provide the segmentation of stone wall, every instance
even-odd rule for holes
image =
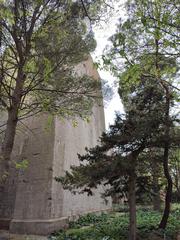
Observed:
[[[99,188],[93,196],[89,197],[85,194],[81,195],[73,195],[68,191],[63,190],[61,184],[55,181],[53,177],[63,175],[64,171],[69,169],[71,165],[79,165],[77,153],[84,153],[84,147],[91,147],[96,145],[99,137],[104,129],[104,112],[102,106],[94,106],[92,115],[89,123],[79,119],[77,127],[73,127],[72,121],[62,120],[55,116],[49,126],[48,121],[48,115],[44,114],[26,120],[23,125],[19,125],[19,130],[16,137],[13,155],[14,160],[28,160],[28,168],[19,170],[18,177],[15,173],[13,180],[10,185],[14,189],[5,197],[10,200],[5,210],[9,209],[9,213],[5,218],[10,221],[10,230],[12,233],[33,234],[41,234],[45,235],[57,230],[67,224],[68,219],[78,215],[90,212],[105,210],[110,208],[112,204],[105,205],[100,195],[103,189]],[[88,60],[77,67],[77,71],[81,74],[85,73],[94,76],[97,80],[99,77],[97,71],[93,66],[92,59]],[[5,217],[5,213],[1,213],[1,218]]]

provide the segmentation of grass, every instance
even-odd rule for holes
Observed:
[[[70,223],[69,229],[60,231],[54,234],[49,238],[52,240],[124,240],[128,239],[128,213],[116,212],[113,213],[97,215],[93,214],[89,214],[85,216],[80,217],[77,221]],[[171,214],[169,218],[168,225],[164,232],[157,229],[158,224],[161,218],[161,213],[155,212],[151,210],[142,208],[137,210],[138,237],[138,240],[151,239],[149,240],[162,239],[171,240],[175,240],[178,232],[180,229],[180,209],[174,209]]]

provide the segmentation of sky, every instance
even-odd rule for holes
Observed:
[[[104,49],[108,43],[108,41],[109,37],[113,35],[115,33],[116,29],[116,25],[118,21],[119,17],[123,17],[125,14],[121,5],[120,7],[119,4],[123,4],[124,0],[119,0],[119,1],[114,7],[114,11],[115,13],[108,22],[109,23],[101,23],[101,26],[96,26],[93,30],[95,34],[95,38],[97,42],[97,47],[95,51],[92,56],[95,62],[100,59]],[[117,111],[122,113],[123,111],[123,106],[117,92],[117,87],[118,86],[114,87],[114,94],[112,100],[105,104],[104,105],[105,119],[106,129],[108,129],[109,124],[113,124],[115,116],[115,112]],[[114,78],[111,73],[102,70],[98,70],[99,73],[101,78],[107,81],[110,86],[113,86],[116,81],[118,80]]]

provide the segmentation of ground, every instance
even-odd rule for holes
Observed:
[[[128,213],[127,208],[121,207],[116,207],[115,210],[109,213],[103,213],[98,215],[94,214],[88,214],[79,218],[78,220],[69,223],[69,228],[65,230],[60,230],[48,237],[40,236],[20,235],[10,234],[6,231],[0,231],[0,240],[128,240]],[[169,218],[168,225],[165,231],[158,230],[158,224],[161,218],[162,213],[156,212],[151,210],[151,208],[145,206],[145,207],[139,206],[137,212],[138,238],[137,240],[176,240],[180,240],[180,204],[175,206],[174,205]]]
[[[62,231],[62,230],[54,234],[49,238],[52,240],[124,240],[128,239],[128,212],[118,211],[106,214],[102,214],[98,216],[93,214],[89,214],[80,218],[79,220],[70,223],[69,229]],[[172,210],[168,223],[167,230],[163,231],[158,230],[158,224],[161,218],[162,213],[155,212],[147,208],[140,208],[137,212],[138,236],[138,240],[164,240],[162,239],[171,240],[179,240],[177,236],[180,229],[180,209],[176,209]]]
[[[42,236],[26,235],[10,234],[8,231],[0,230],[0,240],[48,240],[48,237]]]

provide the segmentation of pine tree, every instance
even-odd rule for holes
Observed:
[[[97,92],[100,87],[100,83],[86,75],[80,76],[75,72],[75,66],[88,58],[90,52],[93,51],[96,45],[92,31],[86,27],[84,20],[88,13],[89,18],[97,17],[101,11],[101,1],[81,1],[35,0],[31,1],[23,0],[15,0],[13,1],[0,1],[0,111],[7,116],[7,121],[0,123],[2,140],[1,163],[1,179],[7,175],[9,167],[12,162],[10,158],[13,147],[16,130],[18,121],[41,112],[45,112],[59,115],[63,117],[68,117],[77,115],[81,117],[89,114],[94,101],[97,97]]]
[[[57,181],[61,181],[65,189],[71,190],[74,192],[85,193],[92,194],[92,189],[97,187],[98,185],[103,184],[109,186],[103,196],[112,196],[117,193],[121,196],[127,195],[130,214],[130,230],[129,239],[133,240],[136,239],[136,189],[137,179],[143,176],[138,176],[139,161],[145,160],[139,157],[147,147],[147,146],[154,145],[154,138],[159,130],[159,127],[163,119],[163,115],[157,113],[163,104],[161,100],[162,96],[161,91],[155,86],[149,85],[147,80],[146,82],[142,77],[142,81],[139,85],[139,89],[136,89],[136,94],[129,96],[127,105],[132,106],[127,108],[125,116],[117,116],[116,119],[115,124],[110,126],[109,132],[103,134],[100,140],[101,145],[91,149],[87,149],[87,154],[79,157],[81,163],[80,166],[71,166],[71,172],[66,172],[65,177],[56,178]],[[160,104],[156,104],[158,100]]]

